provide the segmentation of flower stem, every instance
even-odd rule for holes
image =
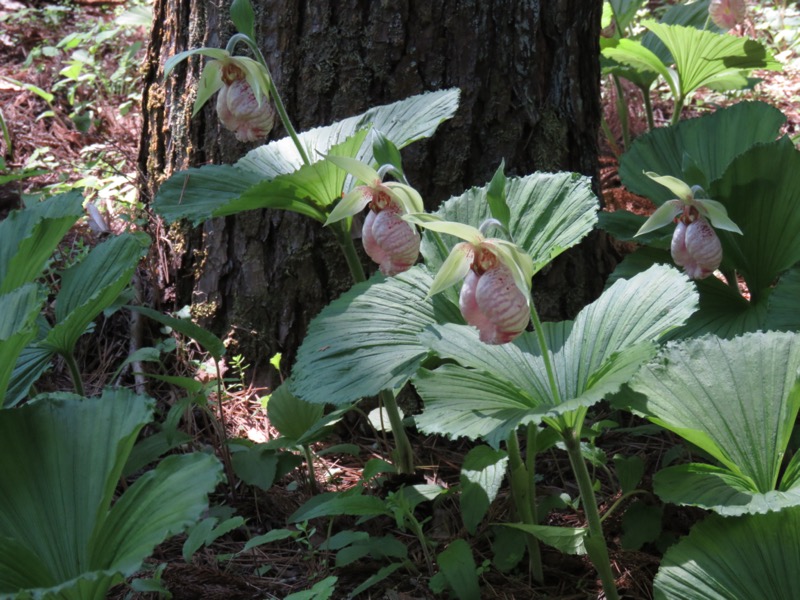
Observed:
[[[311,163],[305,149],[300,141],[297,133],[291,122],[266,61],[260,50],[254,41],[247,35],[240,33],[236,33],[229,41],[226,48],[232,55],[235,45],[240,41],[245,43],[251,50],[255,56],[257,61],[264,67],[268,75],[269,92],[275,103],[276,110],[280,118],[282,123],[292,139],[305,165],[310,165]]]
[[[525,524],[530,525],[538,524],[536,517],[535,497],[532,493],[533,486],[532,482],[533,472],[528,470],[528,466],[523,462],[516,429],[509,434],[506,442],[509,460],[509,475],[512,497],[518,518]],[[527,532],[526,539],[529,555],[531,573],[536,581],[542,582],[544,578],[539,542],[536,537]],[[530,445],[527,450],[529,462],[532,454]],[[530,427],[528,431],[529,436],[528,443],[530,443]]]
[[[578,485],[582,504],[587,521],[588,531],[585,542],[588,553],[597,571],[602,583],[603,589],[608,600],[620,600],[610,562],[606,542],[603,534],[602,525],[590,476],[580,448],[580,440],[573,428],[568,428],[562,433],[572,469]]]
[[[66,353],[62,354],[67,364],[76,393],[81,396],[85,396],[85,392],[82,380],[78,366],[73,353],[71,351]]]
[[[388,390],[382,390],[379,394],[379,399],[387,411],[392,429],[392,433],[395,441],[395,461],[399,474],[410,474],[414,472],[414,457],[413,450],[402,422],[402,418],[393,393]],[[353,280],[356,284],[367,280],[348,228],[342,221],[332,224],[340,246],[350,269]]]
[[[554,404],[560,404],[561,400],[557,385],[555,374],[552,364],[543,329],[542,324],[540,320],[533,300],[531,298],[530,307],[531,316],[540,349],[548,377],[552,399]]]
[[[626,150],[629,148],[630,144],[629,116],[627,104],[625,100],[625,94],[620,79],[616,76],[612,74],[612,78],[616,92],[616,106],[621,127],[623,139],[623,145]]]

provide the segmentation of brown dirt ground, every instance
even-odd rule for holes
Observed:
[[[39,59],[32,68],[24,68],[25,57],[37,46],[63,38],[81,18],[108,19],[113,4],[81,4],[57,25],[46,27],[39,21],[7,20],[0,32],[0,107],[12,133],[13,157],[2,140],[0,146],[10,168],[20,169],[38,148],[47,146],[55,160],[53,168],[38,177],[0,187],[0,216],[21,205],[20,194],[66,179],[74,181],[81,176],[74,167],[82,163],[81,149],[96,144],[122,158],[122,173],[134,180],[140,118],[137,107],[121,118],[116,109],[121,99],[112,97],[97,107],[97,124],[86,133],[78,132],[68,118],[69,104],[62,94],[54,99],[55,118],[36,118],[49,108],[41,98],[15,82],[31,83],[47,90],[61,66],[59,57]],[[333,558],[326,552],[310,553],[295,541],[279,542],[246,552],[240,552],[248,538],[285,525],[287,517],[311,496],[302,470],[286,477],[266,493],[239,484],[234,491],[221,489],[214,500],[231,506],[247,520],[247,531],[237,530],[197,552],[188,565],[181,557],[182,536],[161,544],[148,562],[151,568],[166,562],[163,580],[176,599],[212,599],[279,598],[307,588],[330,573]],[[503,574],[492,568],[483,575],[484,598],[575,599],[598,598],[598,583],[587,560],[543,549],[548,584],[535,586],[521,571]],[[359,447],[358,455],[328,455],[317,458],[315,477],[320,487],[329,491],[356,486],[365,460],[386,455],[385,441],[359,419],[345,419],[330,442],[346,441]],[[98,334],[82,341],[78,352],[85,369],[89,391],[99,390],[105,383],[104,375],[127,354],[131,333],[128,317],[117,315],[99,323]],[[606,523],[613,564],[619,574],[618,583],[626,598],[652,598],[651,582],[659,564],[659,550],[650,543],[637,553],[620,549],[621,520],[617,514]],[[452,487],[458,484],[459,467],[470,444],[411,434],[421,467],[421,480]],[[227,436],[262,441],[276,437],[257,399],[266,391],[249,388],[227,393],[224,404]],[[755,96],[779,107],[788,117],[786,132],[796,136],[800,128],[800,72],[795,68],[779,73],[765,73]],[[667,434],[634,436],[613,431],[603,436],[603,449],[609,454],[638,455],[646,459],[650,473],[674,442]],[[617,177],[617,156],[606,140],[602,140],[601,180],[606,210],[651,211],[650,202],[626,191]],[[374,590],[371,597],[392,600],[413,600],[431,597],[426,576],[400,570]],[[448,499],[429,512],[431,536],[439,545],[464,533],[454,500]],[[561,475],[570,469],[563,453],[549,452],[538,465],[544,491],[576,494],[573,482]],[[188,415],[184,427],[200,444],[218,443],[218,435],[206,415],[198,411]],[[338,571],[340,589],[352,588],[382,566],[363,561]],[[391,522],[377,519],[364,526],[372,533],[391,531],[409,544],[411,562],[425,565],[419,546],[405,533],[398,531]],[[664,523],[676,535],[685,534],[697,516],[693,512],[668,509]],[[617,498],[616,484],[599,469],[601,511],[607,510]],[[190,359],[203,357],[190,346],[184,348],[173,371],[195,377]],[[549,517],[550,524],[581,526],[580,512],[556,511]],[[0,0],[0,19],[41,3]],[[56,365],[47,382],[52,389],[69,389],[69,380],[63,366]],[[504,520],[510,511],[508,495],[502,492],[487,522]],[[686,116],[697,115],[729,100],[708,94],[703,105],[689,105]],[[633,133],[643,133],[646,121],[635,99],[629,104]],[[492,559],[490,545],[480,536],[473,538],[476,563]],[[605,97],[606,117],[621,144],[610,90]],[[155,598],[156,594],[134,593],[119,585],[110,598]],[[149,389],[167,406],[176,398],[174,389]],[[94,235],[82,224],[64,244],[65,254],[76,237]],[[668,105],[656,101],[657,123],[668,121]],[[621,417],[600,409],[597,419]],[[632,418],[625,417],[624,427],[642,424]],[[125,221],[111,219],[115,227],[125,227]],[[104,56],[113,71],[112,53]],[[316,533],[312,541],[325,539]]]

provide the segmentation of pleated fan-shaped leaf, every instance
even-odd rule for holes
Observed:
[[[251,209],[250,202],[259,199],[260,207],[268,206],[296,211],[324,221],[308,204],[304,210],[295,189],[287,191],[287,185],[276,184],[280,193],[274,197],[256,199],[250,191],[254,186],[300,170],[304,163],[291,138],[287,137],[251,150],[234,165],[209,165],[176,173],[160,187],[153,204],[154,210],[169,222],[185,218],[196,224],[208,219],[215,214],[232,214],[229,206],[239,210]],[[372,128],[379,131],[400,149],[415,141],[433,135],[440,124],[454,115],[458,107],[460,91],[456,88],[417,95],[388,105],[375,107],[360,115],[344,119],[333,124],[300,133],[298,137],[312,165],[321,160],[336,146],[344,143],[358,131]],[[355,157],[369,164],[373,161],[371,144],[362,144]],[[306,172],[300,176],[305,186],[315,173],[306,168]],[[313,187],[332,188],[329,180],[314,182]],[[328,175],[338,178],[341,173],[331,171],[320,174],[323,179]],[[246,194],[251,198],[249,202],[239,203],[239,199]]]
[[[0,597],[20,595],[27,598],[102,599],[111,585],[134,573],[158,543],[196,521],[207,507],[207,495],[221,478],[221,467],[214,457],[204,454],[173,456],[139,479],[110,506],[123,468],[141,428],[152,418],[153,401],[122,389],[105,391],[101,397],[87,399],[67,394],[57,398],[45,397],[23,407],[0,411],[0,436],[3,440],[3,451],[0,455],[0,495],[3,499],[3,509],[0,513]]]
[[[619,174],[623,183],[630,191],[648,198],[658,206],[675,197],[670,191],[645,175],[645,170],[684,179],[685,155],[691,158],[690,163],[700,169],[707,182],[686,180],[691,185],[709,183],[721,177],[733,159],[758,143],[775,141],[786,118],[779,110],[762,102],[749,101],[737,103],[701,117],[683,120],[675,126],[655,129],[637,138],[620,160]]]
[[[632,407],[657,423],[677,433],[718,460],[721,466],[683,465],[666,468],[655,475],[655,491],[666,501],[700,506],[726,515],[773,510],[800,502],[800,490],[778,486],[781,465],[800,405],[800,337],[794,333],[756,332],[726,340],[711,336],[669,344],[654,361],[643,367],[631,383],[632,390],[638,393]]]
[[[641,365],[655,354],[654,341],[667,331],[682,324],[695,308],[696,295],[690,282],[674,268],[655,266],[631,279],[618,281],[597,300],[582,310],[574,322],[544,323],[543,327],[555,375],[559,398],[553,398],[536,336],[528,331],[509,344],[489,345],[481,343],[474,328],[454,325],[430,328],[421,338],[440,357],[458,364],[446,364],[432,371],[422,369],[413,381],[425,404],[425,411],[414,418],[422,431],[452,436],[482,437],[495,447],[519,424],[570,413],[598,402],[628,381]]]
[[[793,600],[800,597],[800,541],[800,508],[794,507],[775,513],[728,518],[712,515],[694,527],[688,536],[667,551],[654,581],[655,600],[733,600],[752,599]]]
[[[74,190],[67,193],[54,196],[41,202],[35,203],[24,209],[12,211],[0,224],[0,295],[39,277],[47,261],[63,237],[74,223],[83,215],[82,198],[80,190]]]
[[[563,251],[575,245],[592,230],[597,220],[598,202],[592,191],[589,179],[573,173],[535,173],[524,177],[506,179],[505,198],[510,211],[510,231],[512,240],[532,257],[537,270],[549,262]],[[451,198],[443,204],[435,214],[448,221],[463,223],[477,228],[486,220],[492,217],[487,196],[490,185],[479,188],[473,188],[458,197]],[[438,269],[445,257],[429,232],[425,232],[421,250],[430,269]],[[443,234],[443,240],[448,249],[461,240]],[[486,237],[507,238],[502,232],[489,230]]]
[[[431,298],[426,297],[433,279],[425,267],[417,266],[388,280],[378,273],[368,281],[356,285],[321,311],[309,326],[308,334],[299,348],[291,379],[290,391],[308,402],[340,405],[373,395],[385,389],[399,388],[414,374],[429,350],[420,343],[419,335],[428,325],[450,322],[463,322],[458,307],[441,295]]]
[[[16,362],[23,349],[34,337],[36,333],[35,319],[39,314],[43,306],[45,298],[44,293],[37,284],[29,283],[18,288],[8,293],[0,295],[0,409],[4,405],[6,398],[6,391]]]

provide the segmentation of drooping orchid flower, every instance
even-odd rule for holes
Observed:
[[[746,7],[745,0],[711,0],[708,7],[709,16],[712,22],[719,27],[725,29],[730,29],[743,22],[746,14]]]
[[[486,238],[482,232],[490,225],[500,225],[495,219],[489,219],[478,229],[468,225],[444,221],[434,215],[424,214],[412,214],[403,218],[426,228],[466,240],[455,245],[437,273],[428,295],[432,296],[464,279],[459,302],[462,315],[468,323],[478,329],[480,340],[490,344],[503,344],[511,341],[525,330],[530,320],[531,279],[534,271],[532,259],[513,243],[495,238]]]
[[[270,75],[264,66],[251,58],[240,56],[234,56],[227,50],[216,48],[200,48],[182,52],[168,59],[164,68],[165,76],[180,62],[195,54],[200,54],[212,58],[206,64],[199,80],[192,116],[196,114],[200,109],[215,93],[219,92],[216,105],[218,117],[224,127],[234,132],[239,141],[254,141],[265,138],[273,126],[275,118],[275,110],[269,101]]]
[[[227,64],[222,67],[222,79],[225,85],[220,89],[217,99],[216,110],[220,121],[224,127],[233,132],[239,141],[255,141],[266,138],[274,124],[276,113],[271,103],[267,101],[266,97],[257,98],[253,88],[247,80],[245,73],[234,64]]]
[[[666,202],[655,211],[635,235],[640,235],[653,231],[670,223],[677,219],[677,224],[671,243],[671,255],[676,264],[683,267],[689,278],[702,279],[709,276],[720,266],[722,259],[722,245],[713,227],[741,234],[741,230],[728,216],[724,205],[717,201],[694,197],[702,190],[697,186],[691,188],[681,180],[670,176],[660,176],[651,172],[644,172],[647,176],[674,192],[679,197]]]
[[[424,210],[422,199],[416,190],[402,182],[383,182],[383,175],[358,160],[346,157],[328,156],[329,160],[365,184],[356,187],[341,199],[331,212],[327,220],[326,225],[360,213],[366,206],[370,208],[362,229],[362,243],[367,254],[377,264],[384,275],[392,276],[409,269],[416,261],[419,255],[420,237],[415,227],[403,219],[402,215]]]

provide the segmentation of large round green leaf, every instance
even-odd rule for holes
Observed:
[[[520,423],[540,421],[547,416],[563,415],[598,402],[630,379],[640,366],[656,352],[652,342],[667,331],[682,324],[695,308],[696,295],[690,282],[674,268],[655,266],[629,280],[619,280],[596,301],[583,309],[574,322],[544,323],[544,330],[552,361],[559,397],[553,397],[536,337],[533,333],[525,333],[511,343],[497,346],[480,343],[474,328],[464,326],[433,327],[421,337],[439,357],[455,361],[431,371],[421,370],[413,382],[425,402],[425,411],[415,418],[422,431],[452,436],[483,437],[495,447]]]
[[[647,197],[659,205],[675,196],[668,189],[644,175],[644,171],[651,171],[685,180],[690,185],[705,185],[721,177],[733,159],[757,143],[765,143],[775,140],[786,118],[779,110],[761,102],[741,102],[699,118],[683,120],[673,127],[657,128],[638,138],[620,160],[619,174],[624,185],[632,192]],[[699,171],[703,174],[705,181],[690,180],[683,169],[691,165],[691,172]]]
[[[537,270],[549,262],[557,255],[576,244],[591,231],[597,220],[596,214],[599,207],[589,179],[573,173],[535,173],[525,177],[507,179],[505,187],[506,201],[511,213],[510,222],[510,232],[514,242],[532,257]],[[452,198],[445,202],[436,213],[447,221],[463,223],[477,228],[486,220],[492,217],[487,196],[490,186],[472,188],[460,196]],[[421,251],[430,269],[439,268],[445,257],[430,233],[425,232]],[[443,234],[443,239],[448,249],[461,240]],[[506,238],[502,232],[489,230],[487,237]]]
[[[420,343],[418,336],[427,326],[438,323],[464,322],[457,307],[442,294],[430,299],[426,296],[433,280],[425,267],[418,266],[389,280],[378,274],[366,282],[358,284],[329,305],[313,320],[298,353],[291,380],[291,392],[311,403],[345,404],[390,388],[399,388],[414,374],[428,352],[428,348]]]
[[[776,513],[729,518],[713,515],[693,528],[688,536],[670,549],[664,557],[654,583],[656,600],[740,600],[749,599],[794,600],[800,597],[800,542],[800,508],[792,508]]]
[[[712,197],[725,204],[729,215],[741,228],[743,235],[719,231],[725,257],[745,278],[754,303],[759,302],[780,274],[800,261],[800,212],[796,209],[800,201],[800,153],[787,137],[771,143],[756,145],[732,161],[720,179],[714,183],[709,191]]]
[[[264,182],[299,171],[304,164],[292,139],[287,137],[253,149],[234,165],[210,165],[177,173],[171,177],[160,187],[153,204],[154,210],[170,222],[183,218],[189,219],[196,224],[210,218],[215,214],[232,214],[236,211],[259,207],[269,207],[293,210],[319,219],[310,206],[302,203],[300,192],[291,186],[292,179],[279,181],[274,189],[268,186],[266,190],[277,192],[274,196],[266,197],[250,189]],[[312,163],[318,162],[336,146],[343,144],[357,132],[371,127],[379,131],[400,149],[417,140],[431,136],[442,122],[452,117],[457,110],[460,92],[457,88],[418,95],[387,105],[375,107],[363,114],[339,121],[331,125],[310,130],[299,134],[299,139]],[[332,189],[342,175],[339,169],[326,169],[323,174],[307,168],[298,176],[303,187],[312,187],[315,192]],[[362,144],[354,157],[367,163],[372,163],[372,144]],[[238,201],[244,194],[248,198]]]
[[[0,455],[0,496],[3,500],[0,527],[0,595],[17,593],[22,587],[31,598],[55,597],[79,600],[104,598],[109,586],[136,571],[158,543],[196,521],[207,508],[207,495],[221,478],[221,466],[213,456],[201,454],[171,457],[136,481],[111,508],[111,502],[120,474],[139,432],[152,416],[153,401],[124,390],[106,390],[102,397],[87,399],[69,395],[58,398],[43,398],[19,408],[0,411],[0,436],[3,440],[3,451]]]
[[[656,476],[656,492],[672,502],[698,505],[727,514],[774,509],[777,502],[797,503],[800,494],[775,495],[782,461],[800,404],[800,337],[790,333],[749,333],[727,341],[713,336],[669,344],[655,360],[643,368],[631,382],[631,387],[636,393],[633,408],[663,426],[677,433],[716,458],[733,478],[722,476],[721,471],[702,468],[670,467]],[[761,494],[770,494],[770,498],[756,498]],[[718,490],[717,496],[710,494],[709,490]]]

